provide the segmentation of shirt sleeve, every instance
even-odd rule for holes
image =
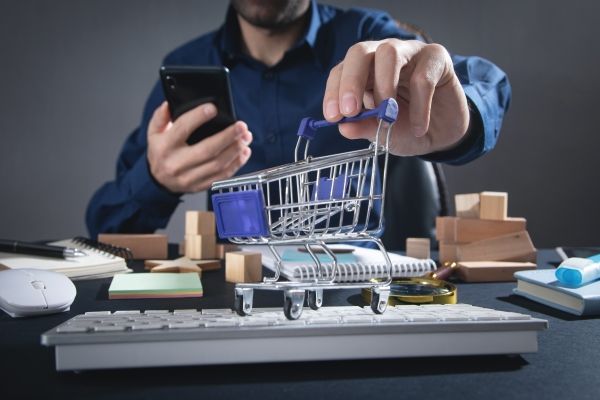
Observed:
[[[160,228],[164,228],[168,222],[171,215],[180,201],[180,195],[172,193],[156,182],[150,173],[146,155],[147,143],[146,133],[149,120],[154,111],[163,101],[162,92],[158,84],[156,84],[145,106],[141,124],[127,139],[118,158],[115,179],[104,184],[93,196],[88,206],[86,214],[86,223],[90,236],[94,238],[100,233],[120,232],[125,233],[150,233]]]
[[[462,85],[470,108],[470,130],[464,139],[455,147],[449,150],[428,154],[420,157],[424,160],[459,165],[472,161],[493,149],[497,143],[504,116],[509,107],[511,96],[511,88],[507,75],[498,67],[491,62],[481,57],[452,55],[452,59],[455,72]],[[368,38],[380,39],[394,37],[402,39],[416,39],[423,40],[421,36],[402,29],[397,22],[386,13],[369,13],[364,25],[365,29],[364,35]]]

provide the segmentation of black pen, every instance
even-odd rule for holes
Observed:
[[[74,248],[39,244],[25,242],[21,242],[13,240],[0,239],[0,251],[14,253],[39,256],[48,257],[59,258],[76,257],[85,256],[86,254],[78,249]]]

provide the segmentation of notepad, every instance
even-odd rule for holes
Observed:
[[[386,278],[388,274],[387,267],[383,254],[379,250],[353,246],[336,244],[328,246],[333,249],[337,247],[352,248],[354,252],[347,254],[336,254],[339,265],[338,273],[335,279],[336,282],[363,282],[372,279],[379,279]],[[297,246],[275,246],[282,259],[283,263],[281,270],[281,274],[288,279],[294,281],[300,281],[314,279],[318,276],[319,272],[317,267],[309,254],[298,251]],[[436,263],[430,259],[418,259],[392,253],[388,253],[392,266],[392,277],[416,277],[421,276],[436,269]],[[261,253],[263,266],[275,271],[275,259],[267,246],[255,245],[257,246],[243,246],[242,250]],[[318,257],[327,276],[331,276],[333,265],[330,258],[325,254],[319,254]]]
[[[47,243],[51,245],[75,248],[82,250],[86,255],[81,257],[57,258],[44,257],[21,254],[5,253],[0,253],[0,269],[18,269],[29,268],[58,272],[63,274],[73,280],[82,280],[104,278],[110,277],[116,274],[128,273],[132,271],[127,266],[125,259],[120,257],[125,249],[104,245],[82,238],[76,238]]]
[[[199,275],[196,273],[135,273],[129,274],[115,275],[109,288],[109,299],[128,299],[151,298],[168,298],[199,297],[203,297],[203,290]]]

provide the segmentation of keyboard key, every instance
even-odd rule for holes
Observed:
[[[83,326],[72,326],[68,325],[66,326],[60,326],[55,330],[59,333],[84,333],[88,331],[88,328]]]
[[[230,327],[234,327],[238,325],[238,322],[235,320],[222,320],[218,321],[208,321],[203,324],[207,328],[219,328]]]
[[[200,327],[200,323],[196,321],[188,321],[184,322],[173,322],[168,324],[168,329],[172,329],[195,328]]]
[[[100,316],[111,315],[111,312],[109,311],[88,311],[90,312],[85,312],[84,316]]]
[[[100,325],[102,326],[98,326],[94,327],[94,331],[97,332],[111,332],[124,331],[126,328],[124,326],[104,325]]]
[[[161,329],[167,325],[161,324],[135,324],[130,327],[131,330],[137,330],[135,331],[144,330],[157,330]]]
[[[151,315],[164,314],[168,314],[171,312],[168,310],[146,310],[145,309],[144,314]]]
[[[140,311],[138,310],[123,310],[119,311],[115,311],[114,314],[115,315],[129,315],[140,314]]]
[[[194,309],[177,309],[179,310],[174,310],[173,313],[174,315],[183,314],[200,314],[200,312],[198,310]]]

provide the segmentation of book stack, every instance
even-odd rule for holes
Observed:
[[[537,252],[527,231],[525,218],[511,218],[507,217],[508,203],[508,194],[503,192],[482,192],[455,195],[456,217],[437,217],[436,222],[436,233],[439,244],[439,258],[442,263],[458,262],[457,276],[466,282],[512,281],[514,272],[536,268],[536,260]]]

